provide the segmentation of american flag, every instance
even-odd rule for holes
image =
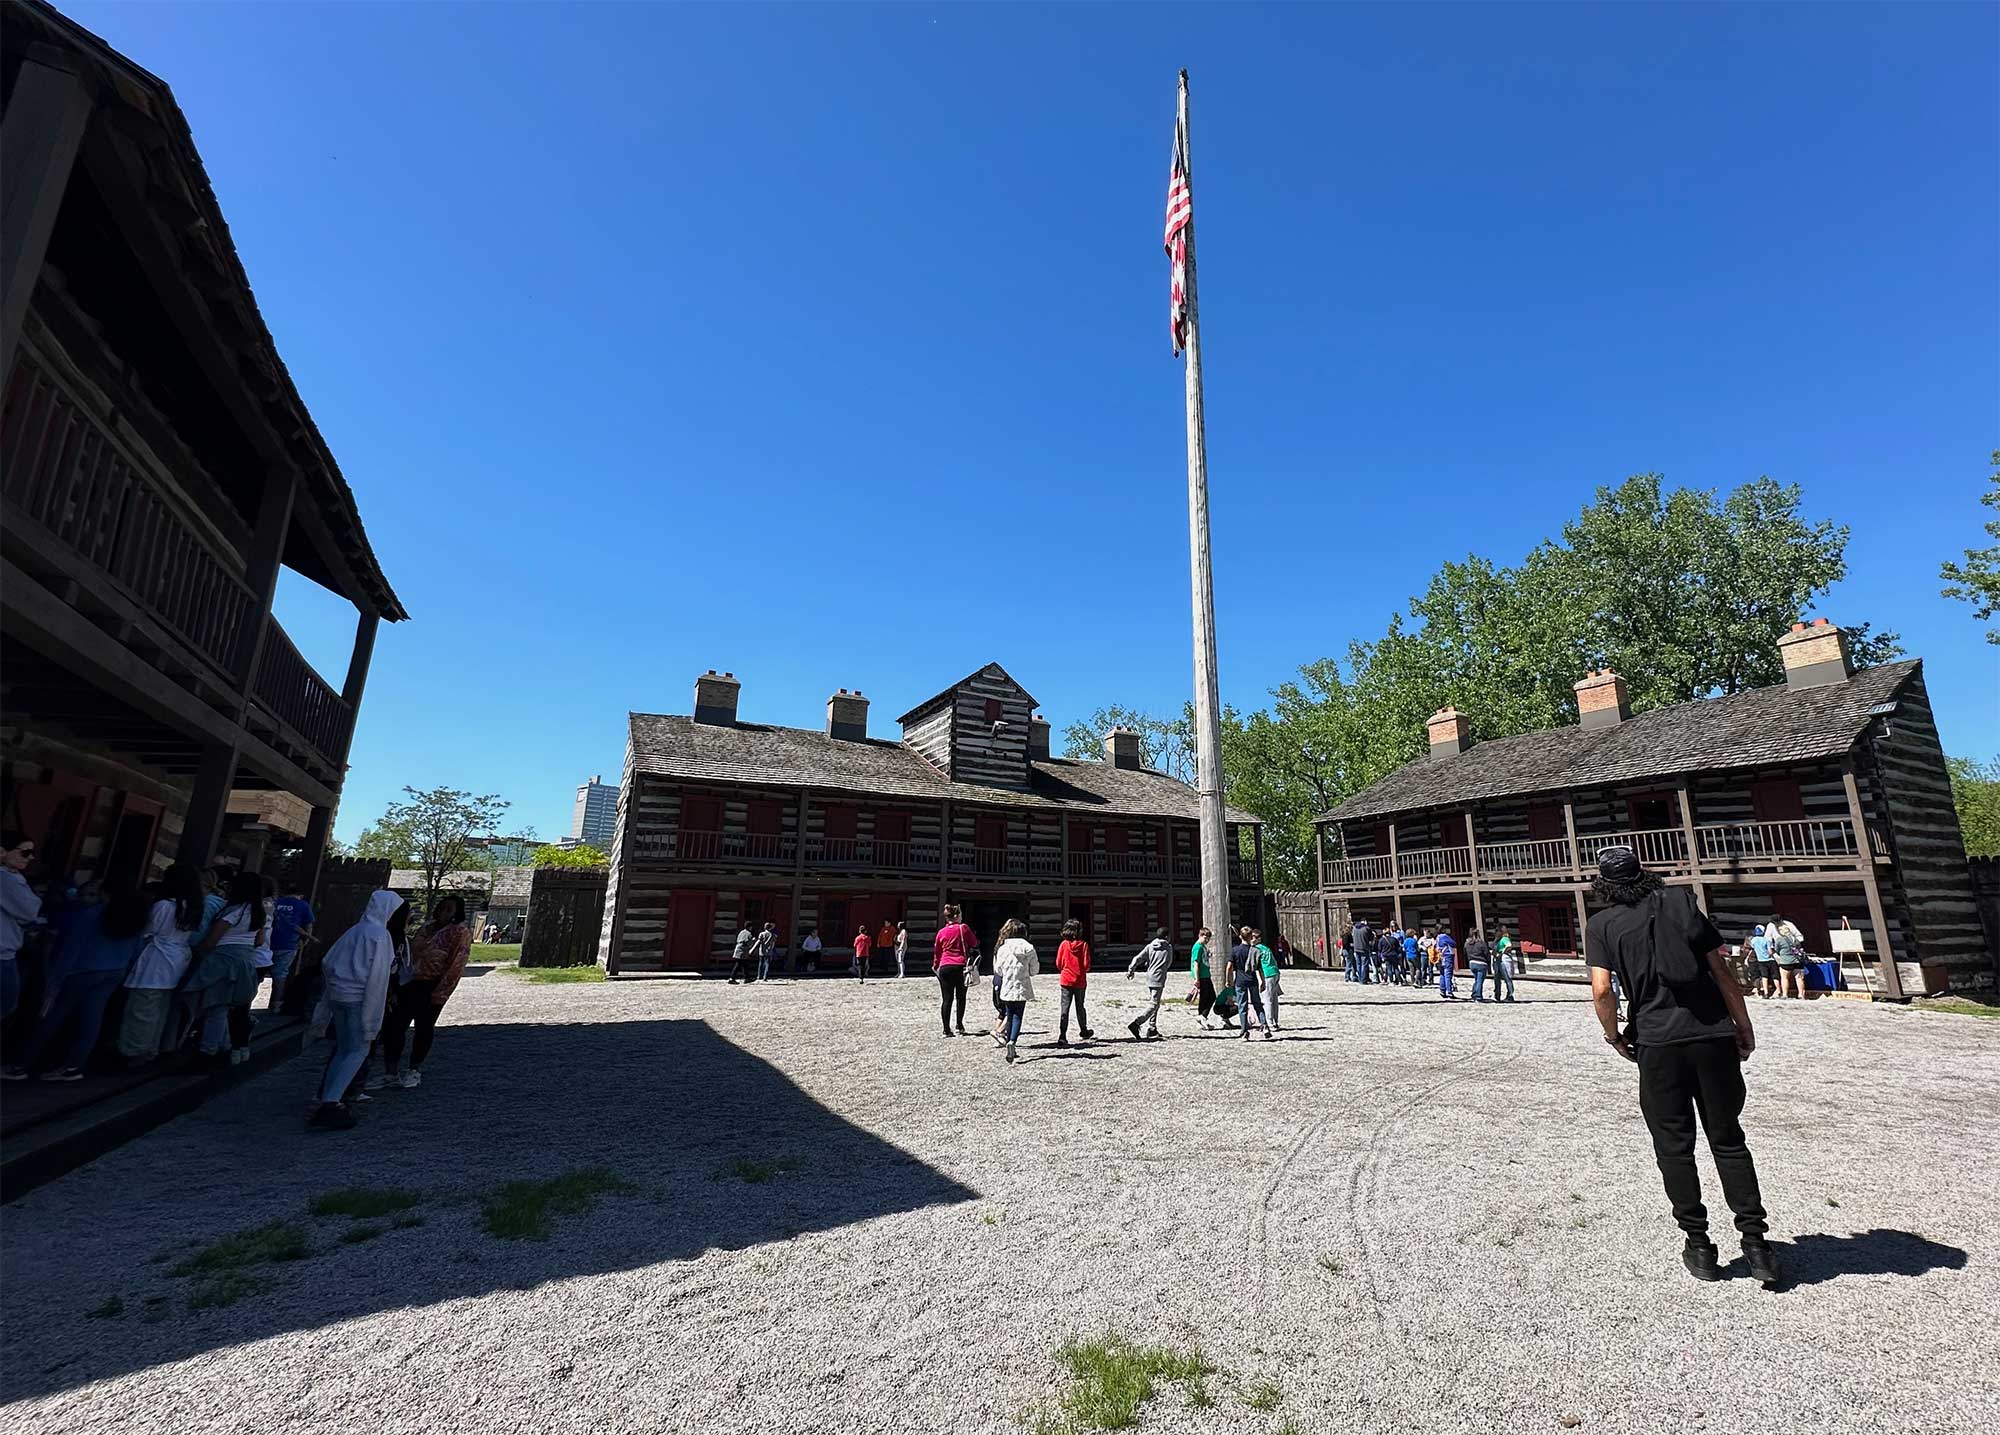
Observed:
[[[1187,319],[1186,256],[1192,216],[1188,139],[1184,116],[1176,124],[1166,208],[1164,245],[1171,262],[1170,293],[1170,325],[1174,354],[1179,355],[1183,351]]]

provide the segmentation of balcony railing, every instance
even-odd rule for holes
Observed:
[[[306,661],[274,618],[269,622],[259,659],[253,695],[261,706],[288,725],[316,750],[332,758],[337,757],[350,720],[349,705]]]
[[[795,834],[754,834],[676,829],[636,835],[630,848],[636,860],[653,864],[792,865],[800,852]],[[818,869],[939,872],[942,850],[938,841],[808,836],[803,846],[804,865]],[[990,848],[959,842],[949,847],[951,873],[1002,878],[1062,880],[1063,856],[1060,852],[1016,847]],[[1170,870],[1175,881],[1192,881],[1197,873],[1194,859],[1187,855],[1076,853],[1070,857],[1070,876],[1108,881],[1139,880],[1166,881]],[[1231,860],[1228,873],[1232,882],[1251,883],[1260,879],[1255,859]]]
[[[1061,853],[1020,848],[987,848],[969,844],[954,844],[951,850],[951,870],[956,873],[992,876],[1025,877],[1061,877]]]
[[[796,858],[796,837],[792,834],[758,834],[675,829],[659,833],[640,834],[635,838],[634,853],[644,861],[746,865],[791,864]]]
[[[1480,844],[1476,850],[1479,883],[1483,886],[1535,880],[1556,880],[1594,873],[1599,852],[1612,845],[1631,846],[1645,865],[1668,875],[1754,870],[1839,870],[1859,866],[1864,852],[1852,822],[1844,817],[1790,821],[1711,824],[1694,828],[1694,862],[1690,863],[1687,833],[1679,828],[1580,835],[1573,849],[1566,838],[1518,840]],[[1323,881],[1328,888],[1363,889],[1467,887],[1472,881],[1469,849],[1457,846],[1333,860],[1325,863]]]
[[[874,838],[843,838],[809,837],[807,841],[805,859],[808,866],[924,871],[938,871],[940,862],[940,844],[935,841],[920,841]]]

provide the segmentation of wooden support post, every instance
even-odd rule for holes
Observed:
[[[1576,913],[1576,939],[1577,955],[1582,956],[1585,945],[1585,934],[1588,916],[1583,887],[1579,886],[1573,890]]]
[[[237,765],[238,749],[234,742],[204,743],[177,849],[175,861],[203,865],[210,863],[215,852]]]
[[[1852,756],[1842,761],[1842,778],[1859,853],[1860,875],[1877,946],[1883,993],[1894,1000],[1905,996],[1891,943],[1875,869],[1872,840],[1859,794]]]
[[[372,650],[380,619],[374,612],[363,612],[358,615],[356,635],[341,696],[348,709],[345,731],[341,734],[337,753],[338,785],[343,791],[347,759],[350,752],[355,722],[372,656]],[[303,891],[310,903],[319,901],[318,884],[324,863],[324,853],[337,812],[337,806],[315,807],[309,819],[305,843]],[[260,506],[259,533],[264,529],[264,510]],[[288,525],[292,499],[288,497],[285,504]],[[268,597],[263,610],[268,614]]]
[[[1396,822],[1392,820],[1388,825],[1389,852],[1392,904],[1395,926],[1401,928],[1403,921],[1403,913],[1400,883],[1400,866],[1398,856],[1398,834]]]
[[[1473,813],[1469,807],[1465,813],[1465,824],[1475,932],[1483,937],[1485,929]]]
[[[1580,884],[1583,879],[1582,875],[1574,814],[1573,802],[1565,798],[1563,808],[1572,880]]]
[[[0,126],[0,379],[9,374],[56,219],[94,105],[72,57],[36,44],[25,53]]]
[[[251,599],[237,636],[230,670],[240,692],[246,699],[252,686],[271,616],[276,585],[298,485],[296,470],[287,469],[267,480],[262,491],[244,575]]]
[[[947,799],[942,804],[940,832],[940,850],[937,903],[939,924],[943,924],[943,910],[949,898],[949,877],[951,865],[952,829],[953,816],[951,800]]]
[[[798,802],[795,826],[795,856],[791,895],[790,931],[787,935],[788,952],[793,954],[790,964],[793,973],[798,971],[796,955],[798,947],[803,899],[803,882],[806,866],[808,811],[810,788],[803,786],[798,791]]]
[[[1316,824],[1315,831],[1316,887],[1323,892],[1326,886],[1324,840],[1325,833],[1323,824]]]
[[[1675,787],[1681,816],[1681,824],[1686,851],[1686,859],[1697,903],[1705,912],[1707,908],[1705,883],[1701,879],[1696,835],[1693,822],[1690,790],[1686,778],[1676,781]]]

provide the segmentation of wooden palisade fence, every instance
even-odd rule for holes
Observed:
[[[538,868],[533,875],[520,962],[521,967],[564,967],[585,965],[596,962],[608,882],[608,869]]]

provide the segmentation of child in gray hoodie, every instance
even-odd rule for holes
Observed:
[[[1128,967],[1126,975],[1128,979],[1144,964],[1148,987],[1149,1007],[1127,1027],[1135,1040],[1142,1039],[1141,1027],[1149,1027],[1151,1038],[1158,1038],[1157,1016],[1161,1005],[1173,954],[1166,927],[1155,929],[1153,940],[1137,952]]]

